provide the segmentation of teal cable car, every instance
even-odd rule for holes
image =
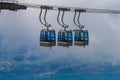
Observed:
[[[49,27],[51,27],[51,24],[48,24],[46,20],[47,9],[52,9],[52,7],[49,7],[41,6],[41,10],[39,18],[40,22],[46,27],[48,28],[46,29],[42,29],[40,33],[40,46],[51,47],[56,45],[56,37],[55,30],[49,30]],[[41,17],[42,13],[42,9],[45,9],[44,20],[45,23],[42,22]]]
[[[58,24],[62,26],[64,29],[65,30],[60,30],[58,33],[58,46],[60,46],[67,47],[72,46],[73,38],[72,34],[72,30],[66,30],[67,27],[68,29],[68,25],[67,25],[63,22],[64,12],[65,11],[69,11],[71,9],[59,8],[59,10],[57,20]],[[59,20],[61,10],[62,11],[63,11],[61,19],[61,24]]]
[[[42,31],[41,29],[40,38],[40,45],[43,46],[50,47],[51,46],[55,46],[56,44],[56,39],[55,30],[51,30],[43,29]]]
[[[85,47],[86,45],[89,45],[89,33],[88,33],[88,30],[83,30],[84,26],[80,24],[79,18],[80,18],[80,12],[81,10],[79,10],[77,9],[75,10],[75,15],[74,15],[74,18],[73,20],[75,25],[79,27],[80,29],[77,29],[73,31],[76,33],[74,34],[74,45],[76,45],[76,46],[84,46]],[[79,12],[78,14],[77,23],[76,23],[76,16],[78,11]],[[77,24],[78,23],[78,24]]]
[[[74,40],[74,44],[77,46],[84,46],[89,44],[89,37],[88,33],[89,35],[88,30],[75,30]]]
[[[63,30],[60,30],[58,33],[58,46],[72,46],[72,41],[73,43],[72,37],[73,39],[72,35],[72,31],[71,30],[67,31]]]

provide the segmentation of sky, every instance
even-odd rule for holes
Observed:
[[[110,62],[110,63],[115,65],[120,63],[120,48],[119,50],[120,44],[120,22],[119,24],[120,19],[120,15],[118,14],[99,14],[85,13],[81,14],[81,24],[85,25],[85,29],[89,29],[90,44],[84,48],[82,47],[78,47],[74,46],[67,48],[60,47],[58,46],[52,47],[52,49],[44,47],[40,47],[39,44],[39,40],[40,32],[44,27],[39,21],[39,17],[40,9],[35,9],[29,8],[26,10],[14,12],[8,11],[2,11],[0,14],[0,54],[10,53],[8,54],[11,55],[14,53],[20,55],[23,53],[26,58],[30,57],[31,56],[43,57],[46,59],[57,59],[64,58],[80,60],[85,60],[93,62]],[[108,9],[112,9],[119,10],[120,4],[119,6],[120,0],[33,0],[19,0],[19,3],[32,3],[36,4],[55,5],[60,6],[79,7],[89,8]],[[48,11],[47,20],[48,22],[52,24],[51,30],[52,29],[56,29],[56,35],[58,31],[62,29],[62,27],[57,24],[57,11]],[[69,30],[77,29],[73,22],[73,18],[74,12],[66,12],[65,17],[64,19],[65,23],[69,25]]]

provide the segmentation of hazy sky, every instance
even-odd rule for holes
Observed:
[[[39,46],[39,37],[41,29],[45,27],[39,22],[39,14],[40,10],[38,9],[34,9],[28,8],[27,10],[23,11],[14,12],[8,11],[2,11],[0,14],[0,49],[1,53],[21,53],[26,52],[25,56],[28,57],[32,55],[39,56],[43,55],[48,56],[45,58],[56,58],[60,59],[61,57],[68,58],[73,58],[79,60],[86,60],[94,62],[99,61],[107,62],[111,62],[112,64],[116,64],[120,62],[120,35],[120,22],[119,24],[120,19],[120,15],[112,14],[91,14],[87,13],[81,15],[81,24],[85,25],[85,29],[89,29],[90,43],[86,48],[81,47],[77,47],[73,46],[68,49],[66,48],[56,46],[51,49],[42,47]],[[119,6],[120,0],[19,0],[20,3],[28,3],[52,5],[62,6],[79,7],[92,8],[119,9],[120,5]],[[57,34],[57,31],[63,28],[57,24],[57,20],[56,19],[57,15],[57,11],[49,11],[48,15],[47,16],[47,21],[52,24],[52,25],[51,29],[55,29]],[[77,28],[73,23],[73,17],[74,13],[68,12],[67,12],[64,19],[65,23],[69,25],[69,29],[73,29],[72,30]]]

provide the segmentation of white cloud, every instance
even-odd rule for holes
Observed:
[[[80,56],[85,57],[83,58],[90,59],[95,58],[97,61],[96,55],[98,54],[103,57],[98,57],[102,60],[103,58],[104,60],[104,56],[108,56],[111,57],[111,58],[110,62],[115,56],[118,60],[120,58],[115,55],[119,55],[120,50],[119,49],[118,47],[120,47],[119,40],[120,42],[120,27],[119,29],[120,22],[119,24],[120,19],[119,15],[115,16],[104,14],[82,14],[81,20],[82,24],[84,24],[89,31],[90,35],[90,44],[89,46],[85,48],[75,47],[70,47],[69,49],[58,47],[56,47],[51,50],[47,48],[45,48],[39,47],[39,36],[40,30],[44,27],[40,24],[39,19],[39,10],[29,9],[29,8],[25,11],[18,11],[17,13],[6,11],[2,12],[0,16],[1,17],[0,22],[0,32],[1,32],[0,36],[4,36],[7,37],[8,41],[6,43],[6,38],[3,45],[4,46],[8,47],[7,44],[12,45],[12,44],[19,48],[20,45],[26,44],[29,49],[28,52],[28,54],[41,53],[51,53],[57,56],[67,56],[66,53],[71,53],[70,55],[76,58],[80,58]],[[32,3],[43,4],[56,5],[61,6],[61,5],[65,6],[76,7],[85,7],[98,8],[115,9],[120,7],[118,3],[120,2],[119,0],[76,0],[72,1],[68,0],[30,0],[19,0],[21,4],[22,3]],[[57,16],[57,12],[53,11],[49,11],[48,20],[46,20],[54,26],[51,28],[56,28],[54,29],[58,30],[62,28],[57,24],[56,18]],[[70,25],[74,25],[73,24],[71,19],[73,18],[73,14],[69,13],[67,13],[64,20],[65,20],[65,22],[69,24],[71,29],[75,29]],[[12,41],[13,39],[18,37],[18,35],[21,39],[17,41],[16,40]],[[27,44],[23,40],[28,41]],[[10,48],[13,49],[14,51],[14,48]],[[11,39],[8,38],[12,37],[11,38]],[[38,55],[40,54],[35,54]]]

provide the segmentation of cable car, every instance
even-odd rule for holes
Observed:
[[[89,44],[89,35],[88,30],[75,30],[74,41],[74,45],[79,46],[85,46]]]
[[[51,46],[55,46],[56,44],[56,37],[55,30],[53,30],[43,29],[40,34],[40,46],[51,47]]]
[[[60,46],[67,47],[72,46],[72,41],[73,43],[72,36],[72,31],[70,29],[69,31],[65,30],[60,30],[58,33],[58,46]]]

